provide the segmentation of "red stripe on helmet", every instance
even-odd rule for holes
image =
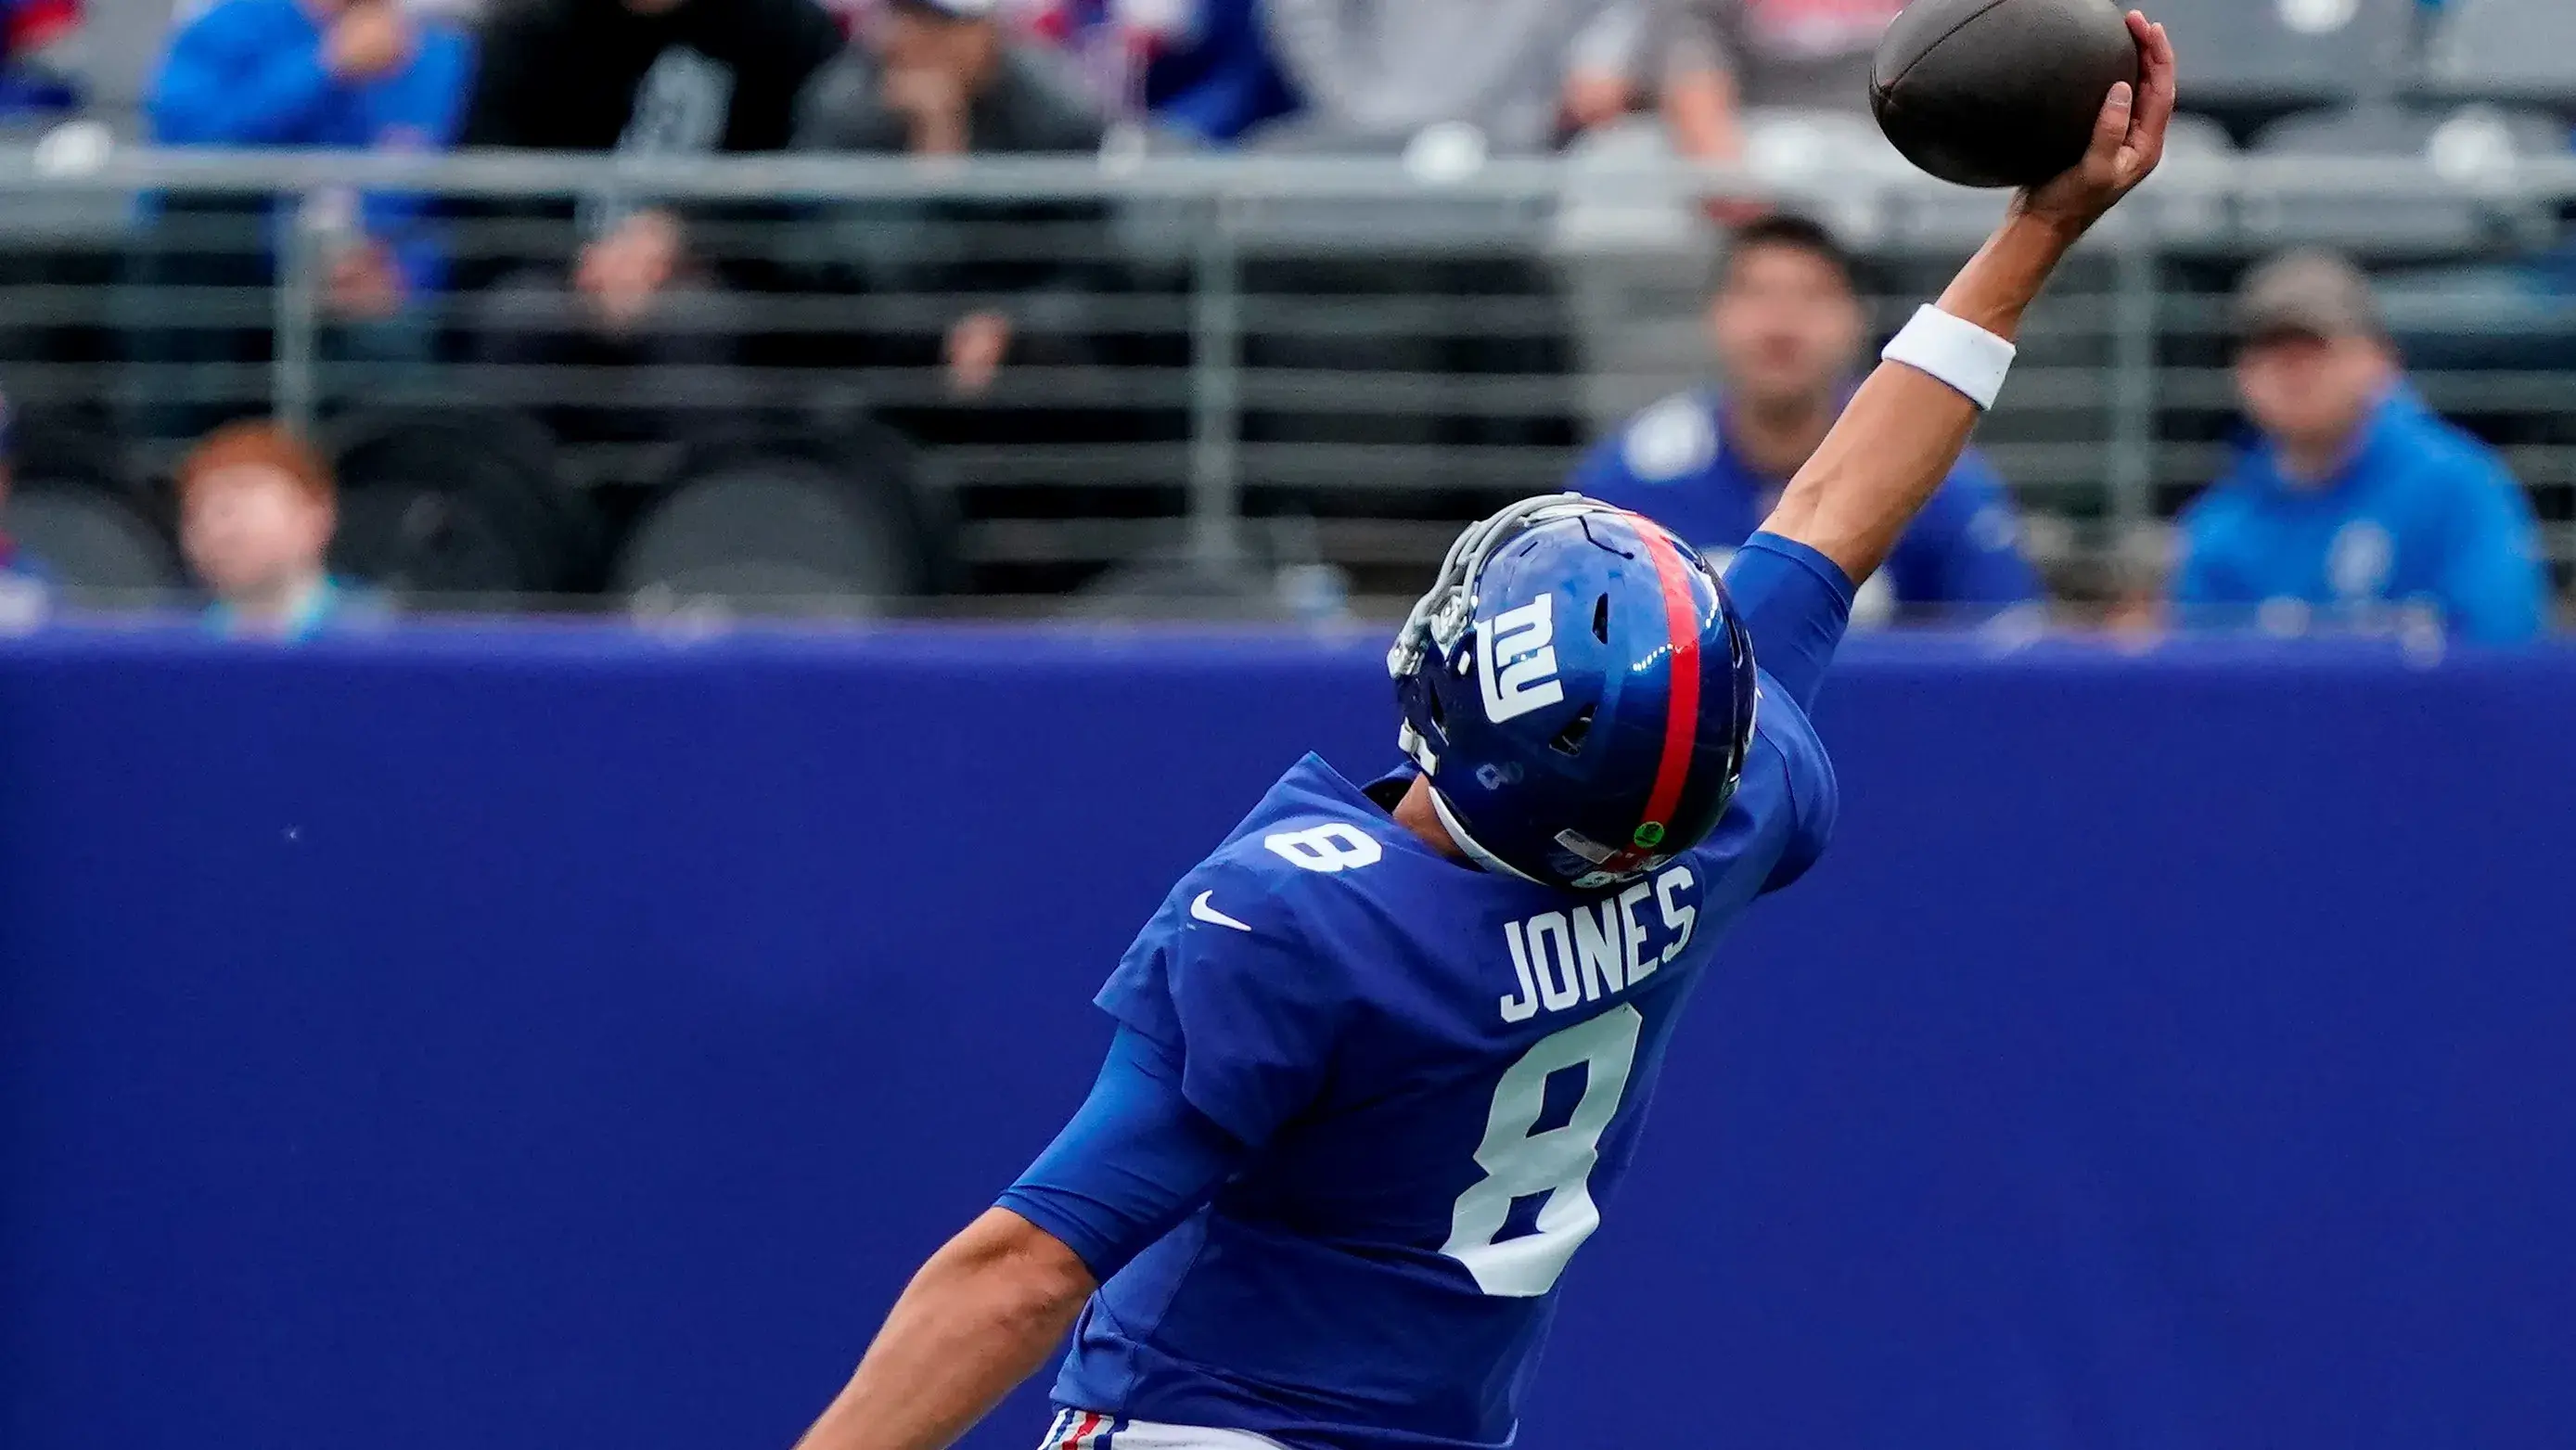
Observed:
[[[1655,571],[1664,608],[1671,654],[1671,679],[1661,756],[1639,829],[1649,823],[1668,829],[1672,812],[1678,804],[1693,762],[1701,694],[1700,637],[1695,600],[1689,587],[1690,568],[1662,529],[1639,519],[1636,530]],[[1613,872],[1630,871],[1657,849],[1631,838],[1600,869]]]

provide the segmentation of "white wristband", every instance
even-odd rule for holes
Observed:
[[[1882,352],[1882,359],[1916,368],[1955,389],[1983,410],[1992,408],[2016,354],[2015,345],[1970,322],[1926,304],[1918,311]]]

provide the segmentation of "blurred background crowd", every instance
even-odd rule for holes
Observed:
[[[5,0],[0,13],[0,620],[18,628],[80,610],[199,608],[221,629],[288,635],[434,609],[1331,619],[1386,614],[1421,585],[1456,525],[1528,492],[1571,485],[1649,513],[1717,553],[1739,544],[1819,440],[1877,342],[1977,243],[2002,202],[1913,175],[1880,140],[1866,110],[1870,52],[1901,0]],[[1862,601],[1873,623],[2390,632],[2516,642],[2556,626],[2576,559],[2576,4],[2546,0],[2166,0],[2191,110],[2165,174],[2090,247],[2034,321],[2004,407]]]

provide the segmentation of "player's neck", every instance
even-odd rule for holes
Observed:
[[[1468,859],[1440,819],[1434,806],[1428,777],[1416,776],[1391,813],[1395,820],[1410,830],[1436,851],[1449,858],[1463,862]]]

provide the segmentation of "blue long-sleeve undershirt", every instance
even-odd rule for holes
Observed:
[[[1086,1103],[998,1203],[1065,1243],[1102,1282],[1194,1212],[1250,1157],[1249,1149],[1184,1099],[1178,1055],[1130,1026],[1119,1029]]]

